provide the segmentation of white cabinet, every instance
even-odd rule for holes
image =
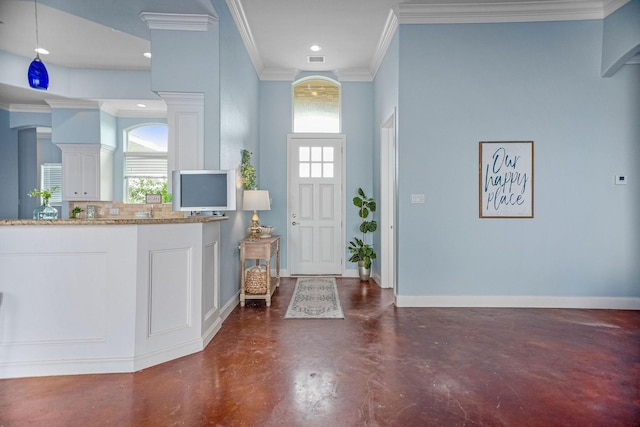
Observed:
[[[56,144],[62,149],[62,198],[66,201],[74,201],[113,200],[113,154],[114,148],[98,144]]]

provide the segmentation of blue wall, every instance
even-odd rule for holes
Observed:
[[[242,191],[239,176],[242,149],[246,149],[254,153],[253,166],[258,166],[260,161],[258,116],[259,80],[225,2],[221,0],[214,0],[214,4],[219,17],[220,47],[220,97],[219,102],[220,120],[219,137],[220,141],[219,152],[219,167],[223,169],[236,169],[238,174],[237,189],[237,211],[226,213],[229,219],[221,224],[221,298],[222,304],[228,303],[240,290],[240,266],[237,242],[246,236],[246,229],[249,223],[248,213],[241,210]]]
[[[399,36],[397,30],[389,45],[385,56],[376,74],[374,82],[374,144],[372,152],[373,156],[372,160],[375,178],[373,182],[374,198],[381,203],[381,172],[380,168],[381,162],[381,139],[380,128],[391,116],[395,111],[396,115],[396,126],[399,120],[398,110],[399,102]],[[374,234],[374,247],[380,248],[381,241],[380,232]],[[372,269],[380,275],[380,262],[373,262]],[[380,220],[380,209],[373,215],[376,220]],[[397,223],[394,231],[398,232]]]
[[[270,81],[261,81],[260,87],[260,163],[258,168],[259,188],[268,190],[272,201],[271,211],[260,213],[261,222],[276,226],[277,234],[282,235],[281,265],[286,269],[288,252],[286,247],[287,229],[287,135],[292,133],[292,82]],[[342,82],[341,87],[342,121],[342,132],[346,137],[346,152],[343,160],[346,162],[346,179],[344,200],[346,216],[346,231],[347,239],[357,232],[359,221],[356,211],[350,203],[358,187],[362,187],[371,194],[373,178],[372,151],[373,143],[373,82]],[[335,78],[325,73],[316,73],[328,77]],[[347,253],[345,245],[345,257]],[[356,268],[352,265],[347,267]]]
[[[286,241],[287,220],[288,216],[287,209],[287,136],[292,130],[292,82],[280,81],[261,81],[259,97],[260,161],[257,165],[258,181],[259,188],[268,190],[271,200],[271,211],[261,212],[260,217],[262,223],[276,226],[276,233],[282,236],[281,255],[281,268],[286,268],[288,255]]]
[[[10,118],[10,114],[7,110],[0,108],[0,219],[13,219],[18,218],[18,206],[19,202],[18,187],[18,154],[17,131],[10,128],[9,124]]]
[[[639,234],[640,194],[636,167],[640,156],[640,66],[625,66],[614,76],[605,80],[600,74],[603,21],[574,21],[512,24],[400,25],[399,128],[399,292],[403,295],[453,295],[640,296],[640,257]],[[478,219],[478,141],[499,141],[534,140],[535,154],[535,219]],[[410,204],[411,193],[425,193],[426,204]],[[616,173],[632,177],[626,186],[613,185]]]

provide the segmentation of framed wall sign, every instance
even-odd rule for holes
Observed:
[[[479,142],[479,218],[534,218],[534,158],[533,141]]]

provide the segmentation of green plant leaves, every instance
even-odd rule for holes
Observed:
[[[242,159],[240,171],[244,189],[247,190],[252,190],[257,188],[256,176],[256,172],[254,167],[251,163],[251,159],[252,153],[244,148],[241,153],[242,155]]]
[[[377,206],[375,200],[366,196],[361,187],[356,190],[358,195],[353,198],[353,205],[359,209],[358,214],[361,219],[359,229],[362,234],[362,240],[356,237],[348,244],[348,251],[352,254],[348,261],[353,262],[363,261],[365,268],[370,268],[372,260],[376,258],[376,254],[372,247],[364,243],[366,233],[376,232],[378,223],[374,220],[368,220],[370,213],[376,211]]]

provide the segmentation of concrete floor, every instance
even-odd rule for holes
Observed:
[[[640,426],[640,311],[532,309],[394,308],[391,290],[381,290],[373,283],[362,283],[355,279],[337,279],[345,320],[283,319],[296,280],[284,278],[269,309],[260,301],[250,301],[245,308],[237,307],[205,351],[132,374],[84,375],[0,380],[0,426],[371,426]]]

